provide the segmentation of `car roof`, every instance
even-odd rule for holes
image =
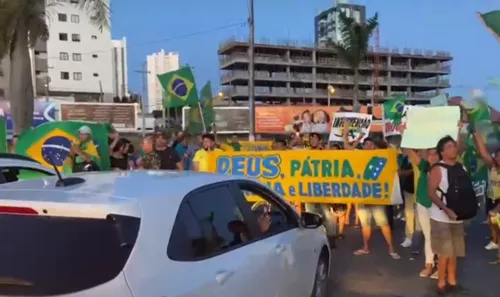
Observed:
[[[82,183],[65,187],[56,187],[57,176],[49,176],[37,179],[31,179],[0,185],[0,201],[26,201],[58,203],[79,204],[109,205],[114,204],[118,205],[127,202],[140,203],[138,204],[154,202],[155,199],[164,199],[168,196],[169,204],[178,205],[187,193],[202,186],[219,182],[238,179],[247,179],[242,177],[187,171],[155,171],[139,170],[137,171],[121,171],[89,172],[70,175],[70,177],[80,177],[86,181]],[[33,192],[33,195],[27,195],[27,192]]]
[[[21,155],[6,153],[0,153],[0,168],[10,167],[27,168],[31,168],[50,173],[55,174],[54,169],[46,167],[41,164],[35,160]]]

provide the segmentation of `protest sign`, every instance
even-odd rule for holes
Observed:
[[[396,125],[389,119],[384,118],[384,124],[383,129],[384,137],[394,136],[401,135],[400,131],[397,129],[397,125]],[[402,114],[401,123],[406,123],[407,119],[406,115],[411,106],[407,105],[405,105]]]
[[[272,141],[238,141],[241,146],[241,151],[262,151],[271,150],[272,145]],[[224,144],[221,144],[221,149],[225,151],[234,151],[234,149],[231,145],[222,143]]]
[[[356,151],[318,151],[312,150],[278,151],[246,152],[213,152],[209,154],[209,171],[221,174],[243,176],[257,178],[291,202],[302,203],[351,203],[374,204],[396,204],[401,202],[400,193],[393,196],[394,184],[397,179],[397,153],[395,149],[388,149],[384,150]]]
[[[361,133],[365,134],[364,135],[362,140],[367,137],[370,131],[371,126],[372,122],[372,115],[359,113],[349,112],[337,112],[334,116],[332,123],[329,141],[343,141],[343,133],[345,122],[349,120],[350,124],[348,136],[350,142],[356,140]]]
[[[401,146],[405,148],[420,149],[424,149],[436,147],[438,141],[443,137],[448,135],[457,140],[459,129],[458,124],[460,120],[460,108],[455,106],[437,107],[419,107],[415,106],[408,110],[406,128],[402,140]]]

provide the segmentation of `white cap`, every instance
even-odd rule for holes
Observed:
[[[90,127],[86,126],[83,126],[79,128],[78,131],[81,134],[87,134],[92,135],[92,131],[91,131]]]

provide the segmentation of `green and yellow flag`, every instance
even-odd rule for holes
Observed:
[[[192,134],[199,134],[203,132],[204,132],[203,124],[202,119],[202,115],[200,112],[199,106],[200,105],[196,104],[192,106],[191,106],[189,110],[188,111],[187,122],[188,120],[187,127],[187,131]]]
[[[392,124],[396,126],[400,124],[404,115],[406,96],[402,95],[397,95],[387,100],[383,103],[384,113],[384,119],[388,121],[392,122]]]
[[[82,126],[86,126],[90,128],[92,132],[92,141],[85,144],[82,148],[102,170],[109,170],[110,166],[109,159],[109,151],[108,136],[111,126],[108,124],[102,124],[79,121],[59,121],[55,122],[49,122],[27,130],[19,135],[16,147],[16,153],[30,157],[36,160],[48,168],[53,168],[52,163],[62,172],[72,172],[72,161],[70,157],[70,148],[73,143],[79,143],[79,130]]]
[[[178,70],[162,74],[157,76],[163,89],[163,104],[165,108],[180,107],[197,104],[199,99],[192,71],[190,67],[183,67]]]
[[[7,153],[9,150],[7,142],[7,128],[5,118],[1,117],[0,120],[0,153]]]
[[[494,36],[500,43],[500,10],[494,10],[496,11],[491,11],[487,13],[482,14],[478,12],[477,14],[479,18],[481,21]]]
[[[200,104],[203,112],[203,116],[204,122],[207,128],[212,126],[213,122],[214,124],[215,117],[213,105],[213,98],[211,86],[211,82],[209,80],[201,90],[200,93]]]

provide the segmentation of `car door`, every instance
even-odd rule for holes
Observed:
[[[261,217],[267,212],[271,217],[271,222],[269,230],[261,233],[258,239],[260,244],[268,244],[272,246],[271,255],[277,259],[272,262],[278,262],[279,273],[273,277],[276,292],[278,296],[309,296],[311,292],[311,280],[314,276],[314,270],[320,251],[316,251],[310,247],[309,243],[313,242],[312,233],[308,230],[299,227],[299,216],[292,208],[290,204],[282,199],[271,190],[259,183],[247,180],[236,183],[242,195],[250,195],[254,198],[260,198],[261,202],[252,203],[251,214],[248,216]]]
[[[188,295],[184,289],[183,297],[192,297],[205,296],[209,292],[216,297],[254,297],[258,289],[258,296],[267,297],[275,297],[275,293],[269,291],[270,280],[277,272],[274,265],[270,265],[266,256],[260,245],[256,245],[253,239],[253,231],[249,227],[242,213],[243,211],[235,200],[241,198],[233,193],[228,183],[223,183],[203,187],[187,195],[181,206],[187,208],[192,214],[192,226],[194,221],[201,234],[196,238],[192,238],[187,248],[177,248],[178,251],[185,251],[189,249],[191,253],[186,261],[190,261],[189,265],[190,277],[194,282],[190,287],[194,289]],[[172,255],[169,242],[169,258],[181,262],[183,258]]]

